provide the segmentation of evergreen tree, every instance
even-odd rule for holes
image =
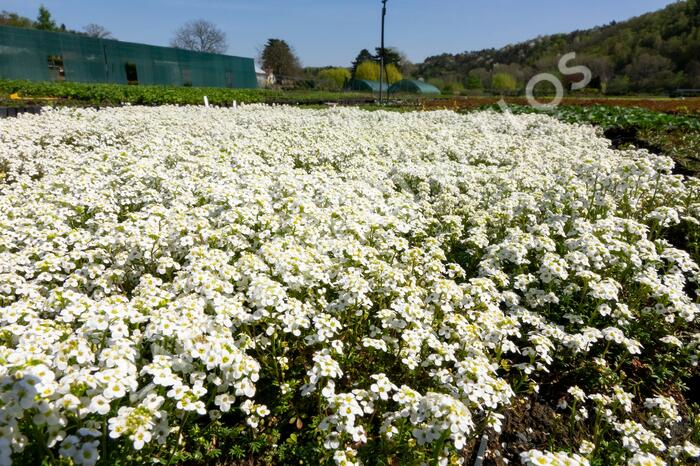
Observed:
[[[688,0],[687,5],[687,13],[691,23],[695,28],[700,27],[700,0]]]
[[[361,51],[352,63],[352,73],[353,77],[355,76],[357,69],[360,64],[365,62],[374,60],[374,56],[366,49],[362,49]]]
[[[473,74],[470,74],[467,79],[466,82],[466,88],[474,90],[475,89],[482,89],[483,85],[479,77]]]
[[[264,70],[268,72],[272,72],[276,77],[297,77],[301,72],[301,66],[298,58],[291,47],[286,41],[279,39],[269,39],[266,44],[260,56],[260,61]]]
[[[400,68],[402,63],[402,58],[401,53],[397,50],[393,48],[384,48],[384,62],[385,66],[391,64],[393,64]],[[378,47],[375,49],[376,53],[375,58],[379,61],[381,58],[381,48]]]
[[[42,5],[41,4],[37,18],[34,25],[37,29],[49,31],[53,31],[58,30],[55,21],[54,21],[50,12],[47,8]]]

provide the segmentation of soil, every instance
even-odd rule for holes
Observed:
[[[700,98],[668,98],[664,99],[654,98],[603,98],[565,97],[560,105],[567,106],[593,106],[597,105],[627,107],[636,107],[659,112],[689,115],[700,115]],[[502,97],[465,97],[457,96],[453,98],[430,99],[422,100],[416,104],[425,109],[447,109],[466,110],[475,109],[487,105],[497,104]],[[525,97],[504,97],[505,103],[520,105],[529,105]]]

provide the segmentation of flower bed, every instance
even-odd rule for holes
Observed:
[[[365,112],[351,109],[311,110],[253,105],[230,109],[191,107],[49,110],[0,123],[0,464],[72,459],[75,464],[198,461],[245,458],[274,463],[407,464],[473,460],[483,432],[490,438],[488,458],[536,464],[656,464],[698,456],[698,409],[692,398],[700,347],[697,295],[700,182],[671,174],[672,160],[639,151],[615,152],[593,127],[568,125],[542,115]],[[535,404],[548,413],[552,433],[542,440],[514,420]]]

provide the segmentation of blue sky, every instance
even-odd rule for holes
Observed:
[[[97,23],[106,27],[120,40],[166,46],[177,27],[188,20],[202,18],[212,21],[227,33],[230,55],[255,56],[267,39],[273,37],[285,39],[294,47],[305,66],[348,65],[362,48],[371,49],[379,44],[380,0],[196,0],[0,0],[0,10],[9,10],[34,18],[41,2],[49,9],[57,21],[73,29],[80,29],[88,23]],[[621,20],[660,8],[674,2],[666,0],[493,0],[489,1],[457,0],[389,0],[386,31],[387,45],[395,46],[405,52],[412,61],[419,62],[428,56],[446,52],[452,53],[506,45],[544,34],[570,31]]]

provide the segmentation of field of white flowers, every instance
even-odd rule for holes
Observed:
[[[248,106],[236,109],[158,107],[93,110],[46,110],[42,115],[0,120],[0,464],[130,464],[253,460],[261,464],[443,464],[474,461],[484,433],[488,464],[687,464],[696,461],[700,431],[698,402],[700,181],[671,174],[673,161],[641,151],[614,151],[593,127],[573,126],[539,115],[366,112],[354,109],[304,110],[285,107]]]

